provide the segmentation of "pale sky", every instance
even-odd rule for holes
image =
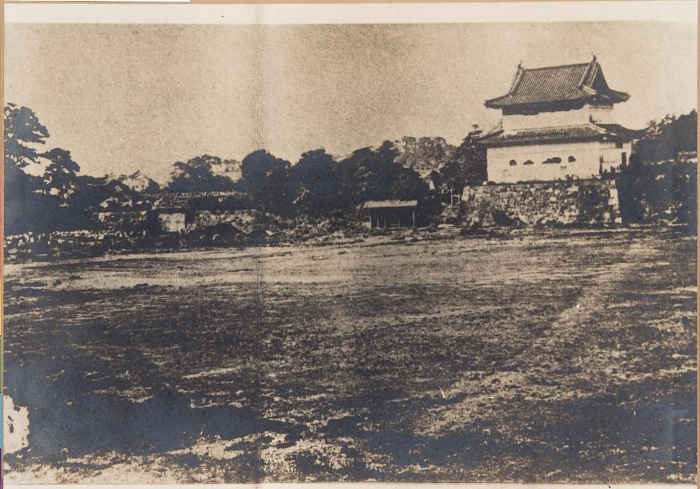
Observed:
[[[615,107],[618,122],[634,129],[668,113],[684,114],[697,106],[697,29],[695,25],[664,22],[600,22],[585,23],[286,25],[8,24],[5,31],[5,100],[32,108],[51,134],[47,146],[68,149],[86,174],[131,173],[138,169],[160,182],[166,181],[173,163],[204,154],[240,160],[252,150],[263,148],[295,163],[303,152],[320,147],[341,158],[353,150],[406,136],[440,136],[457,145],[476,123],[486,128],[498,121],[500,113],[484,108],[484,100],[507,92],[519,61],[526,67],[588,62],[595,53],[611,88],[631,94],[630,100]]]

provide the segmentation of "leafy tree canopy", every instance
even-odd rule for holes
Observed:
[[[186,162],[176,162],[167,189],[173,192],[194,192],[217,191],[230,191],[236,188],[235,182],[229,178],[223,175],[215,174],[214,167],[235,163],[228,160],[222,161],[219,157],[207,155],[202,155],[191,159]]]
[[[282,215],[289,215],[293,212],[291,204],[291,191],[289,187],[288,170],[291,165],[288,161],[278,158],[264,150],[258,150],[248,155],[242,160],[241,167],[243,183],[254,203],[262,210]]]
[[[78,186],[78,181],[77,174],[80,170],[79,165],[73,161],[70,152],[59,148],[55,148],[41,155],[50,162],[45,171],[42,182],[43,184],[43,193],[46,195],[51,195],[59,197],[62,201],[62,206],[66,206],[68,198],[74,193]]]
[[[297,164],[291,167],[289,171],[289,184],[294,206],[303,212],[311,214],[326,214],[339,207],[341,202],[340,195],[340,184],[337,173],[337,163],[323,148],[304,153]]]
[[[283,173],[291,166],[289,162],[276,157],[265,150],[257,150],[246,156],[242,161],[241,168],[243,180],[249,185],[254,187],[261,184],[267,179],[277,177]]]
[[[440,171],[443,178],[443,185],[453,189],[456,193],[460,193],[465,185],[478,185],[487,180],[486,161],[486,148],[478,142],[482,132],[475,126],[473,131],[468,134],[445,166]]]
[[[659,161],[673,158],[677,156],[679,152],[692,152],[697,151],[697,112],[693,109],[690,113],[677,117],[672,115],[668,115],[660,121],[651,121],[648,125],[645,135],[635,144],[635,152],[638,158],[644,161]]]
[[[385,141],[378,149],[364,148],[357,150],[340,163],[339,172],[344,193],[353,205],[370,200],[402,199],[403,200],[424,198],[428,193],[428,186],[413,169],[405,168],[395,162],[397,152],[390,141]]]
[[[45,143],[45,139],[49,137],[48,129],[40,123],[35,113],[27,107],[18,107],[10,102],[4,109],[5,123],[4,134],[5,156],[5,163],[22,169],[32,163],[36,163],[39,155],[37,151],[32,145]]]

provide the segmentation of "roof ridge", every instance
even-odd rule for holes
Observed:
[[[536,131],[552,129],[566,129],[573,128],[590,126],[598,129],[602,129],[595,123],[591,122],[585,122],[587,123],[575,124],[563,125],[547,126],[527,128],[518,129],[513,132]]]
[[[585,63],[577,63],[561,65],[546,66],[533,68],[521,68],[522,70],[527,71],[534,71],[552,69],[560,68],[581,67],[590,65],[590,61]]]
[[[522,80],[525,71],[522,67],[520,63],[512,82],[511,87],[509,94],[514,94],[517,89],[518,86]]]
[[[591,126],[595,129],[601,132],[607,132],[607,130],[603,127],[594,122],[590,122],[587,124]]]
[[[593,58],[586,70],[579,86],[582,87],[587,87],[591,89],[597,77],[600,72],[600,66],[596,59],[595,54]]]

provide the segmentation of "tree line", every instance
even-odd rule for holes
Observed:
[[[619,193],[621,209],[625,223],[666,223],[686,225],[688,230],[694,234],[697,230],[697,112],[693,109],[690,113],[679,116],[669,115],[660,120],[654,120],[648,123],[645,133],[634,145],[634,154],[619,183]]]
[[[156,192],[231,192],[240,196],[229,203],[234,208],[250,208],[284,217],[303,215],[314,217],[348,217],[356,211],[359,204],[369,200],[419,200],[423,213],[431,214],[440,211],[439,192],[432,192],[427,182],[414,170],[396,163],[398,152],[389,140],[375,148],[366,147],[356,150],[340,161],[321,148],[305,152],[295,164],[262,150],[254,151],[238,162],[208,155],[198,156],[187,161],[174,163],[169,182],[161,189],[152,179],[139,191],[119,179],[81,175],[79,164],[73,160],[70,152],[61,148],[39,151],[49,141],[49,132],[30,108],[8,104],[5,108],[5,166],[6,234],[77,229],[89,229],[95,225],[93,214],[101,210],[140,210],[148,208]],[[441,187],[458,191],[466,184],[483,182],[486,175],[485,149],[477,145],[479,131],[475,130],[467,136],[455,153],[439,172],[430,176]],[[43,176],[36,176],[24,170],[36,165],[44,166]],[[239,168],[241,179],[235,179],[226,175],[226,168]]]
[[[5,123],[4,139],[5,147],[5,235],[30,231],[41,233],[60,230],[92,229],[95,225],[94,212],[111,210],[138,211],[150,209],[156,192],[231,192],[233,197],[226,202],[231,209],[253,209],[287,218],[303,215],[313,218],[354,218],[360,204],[369,200],[417,200],[424,222],[437,215],[451,194],[460,194],[465,185],[480,185],[486,180],[486,150],[479,142],[481,132],[476,126],[438,169],[431,171],[428,182],[414,170],[399,163],[406,155],[400,155],[395,145],[387,140],[379,146],[362,148],[339,160],[321,148],[305,152],[295,164],[262,150],[251,152],[240,162],[204,155],[174,164],[169,182],[162,188],[150,179],[137,190],[118,178],[81,175],[79,164],[73,160],[70,151],[60,148],[44,149],[49,139],[49,132],[31,109],[10,104],[4,107]],[[626,208],[631,209],[627,220],[640,222],[651,213],[649,202],[669,201],[684,222],[690,222],[695,216],[696,165],[676,159],[679,153],[697,151],[697,113],[693,111],[680,117],[670,116],[649,123],[645,134],[635,145],[636,158],[630,164],[623,187]],[[227,176],[232,171],[240,175],[240,179]],[[27,169],[43,168],[42,174]]]

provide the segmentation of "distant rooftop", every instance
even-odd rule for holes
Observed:
[[[591,62],[587,63],[566,65],[531,69],[526,69],[519,65],[509,92],[505,95],[485,101],[486,107],[501,109],[572,102],[579,102],[595,101],[612,104],[629,100],[629,95],[623,92],[612,90],[607,84],[600,65],[594,56]]]

